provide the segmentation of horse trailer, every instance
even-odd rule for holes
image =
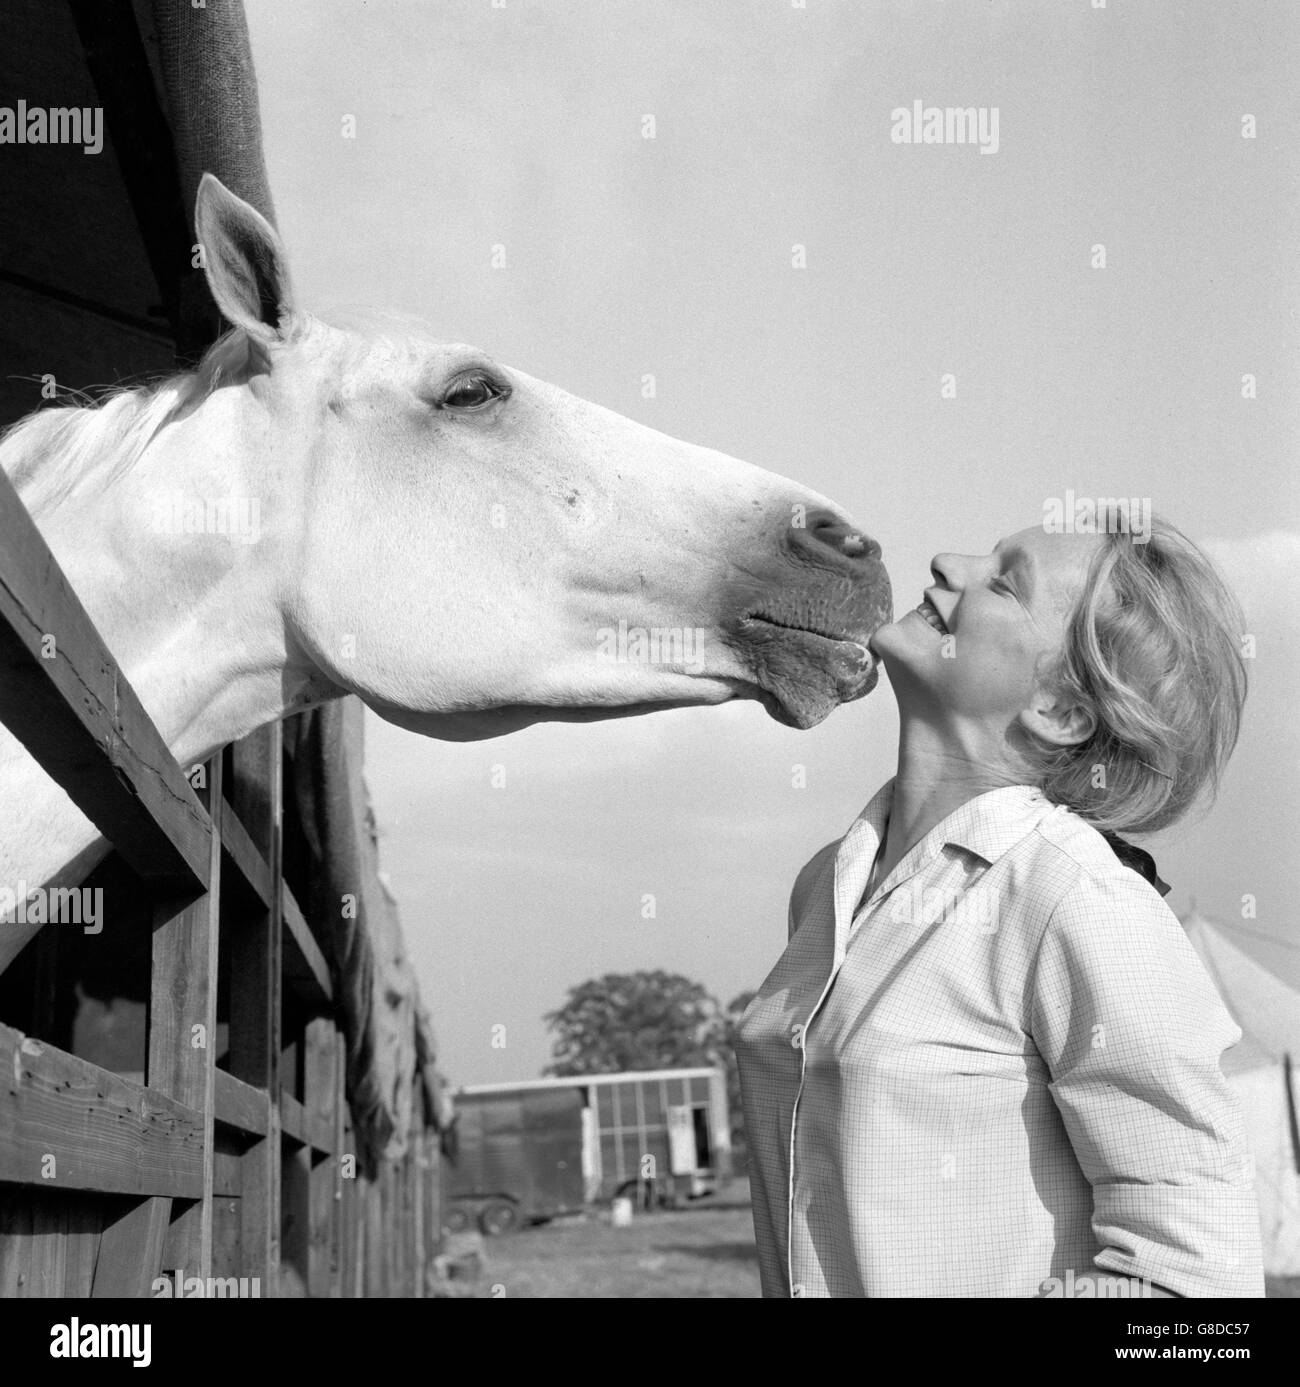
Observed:
[[[488,1235],[582,1210],[620,1196],[633,1196],[642,1207],[672,1206],[713,1193],[731,1176],[730,1130],[725,1071],[720,1068],[691,1068],[562,1077],[462,1087],[455,1096],[455,1137],[445,1175],[446,1228],[456,1232],[476,1223]]]

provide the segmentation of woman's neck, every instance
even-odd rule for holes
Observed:
[[[888,823],[873,875],[873,885],[883,881],[908,852],[944,819],[969,800],[1007,783],[996,771],[994,749],[978,745],[982,739],[965,737],[902,712],[898,762]]]

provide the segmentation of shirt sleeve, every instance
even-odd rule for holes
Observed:
[[[1042,937],[1032,981],[1032,1034],[1052,1077],[1050,1088],[1080,1165],[1094,1191],[1093,1231],[1102,1249],[1095,1267],[1108,1275],[1142,1278],[1182,1296],[1260,1296],[1264,1293],[1259,1223],[1241,1111],[1220,1067],[1221,1053],[1242,1037],[1177,919],[1148,884],[1127,871],[1121,878],[1081,876],[1054,909]]]
[[[828,857],[834,858],[840,840],[834,840],[823,847],[800,869],[791,893],[787,922],[787,940],[792,939],[806,913],[809,895],[826,864]]]

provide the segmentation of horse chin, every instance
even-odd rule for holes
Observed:
[[[741,622],[732,640],[752,671],[755,693],[774,720],[803,731],[817,725],[840,705],[864,697],[875,688],[879,677],[879,662],[865,640],[835,638],[810,631],[749,619]]]

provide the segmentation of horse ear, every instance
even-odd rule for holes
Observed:
[[[226,320],[260,343],[268,346],[287,339],[297,312],[283,244],[277,232],[258,211],[229,190],[211,173],[203,174],[196,199],[195,222],[207,281],[216,303]]]

